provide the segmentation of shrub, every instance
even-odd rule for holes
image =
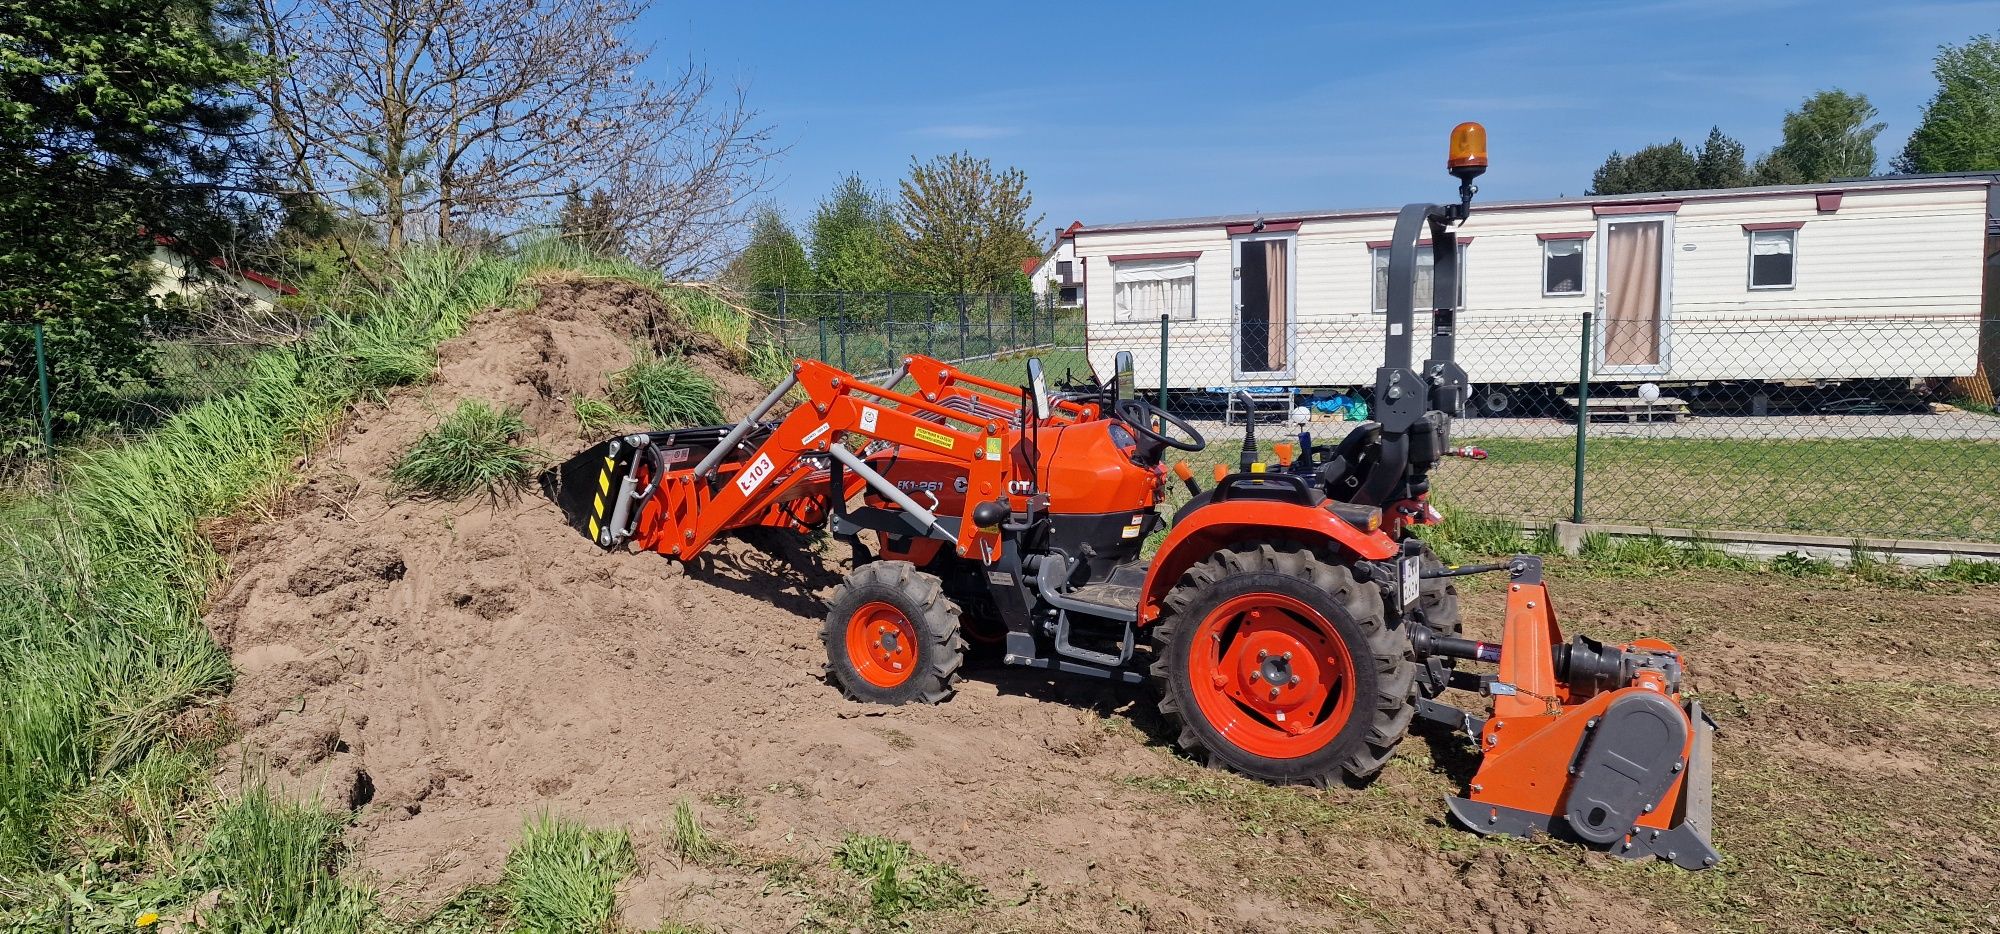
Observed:
[[[954,867],[924,859],[905,842],[878,836],[849,835],[834,853],[834,866],[868,884],[869,910],[878,918],[893,921],[912,911],[945,910],[976,906],[984,900],[984,891]]]
[[[528,430],[518,411],[498,409],[478,400],[465,400],[436,427],[419,438],[392,469],[389,477],[397,492],[425,494],[444,499],[458,499],[482,490],[495,497],[511,494],[524,487],[544,458],[540,453],[516,443]]]

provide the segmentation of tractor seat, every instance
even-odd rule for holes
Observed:
[[[1324,460],[1318,471],[1323,488],[1334,498],[1344,502],[1350,500],[1359,487],[1366,473],[1365,469],[1380,438],[1381,426],[1378,422],[1364,421],[1354,427]]]

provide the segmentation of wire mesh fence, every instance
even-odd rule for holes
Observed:
[[[79,333],[39,324],[0,323],[0,480],[18,479],[67,450],[112,443],[139,435],[193,404],[242,388],[248,377],[247,361],[270,345],[196,332],[153,330],[111,340],[102,333]]]
[[[1080,309],[1059,307],[1053,299],[1018,293],[938,294],[891,292],[797,292],[780,290],[749,293],[746,301],[769,322],[768,338],[789,356],[824,360],[852,373],[871,374],[893,370],[903,354],[918,353],[960,362],[973,370],[987,367],[1012,377],[1020,365],[1009,366],[995,359],[1028,351],[1082,346],[1084,334]]]
[[[1569,520],[1679,529],[1793,532],[1847,537],[2000,541],[2000,422],[1980,356],[1981,340],[2000,333],[2000,321],[1967,316],[1715,317],[1641,321],[1460,316],[1455,355],[1474,383],[1468,412],[1454,423],[1453,444],[1481,448],[1487,459],[1451,458],[1434,474],[1437,499],[1464,512],[1540,525]],[[1244,324],[1159,320],[1091,325],[1086,342],[1042,354],[1052,371],[1109,372],[1117,350],[1134,353],[1137,385],[1204,431],[1209,448],[1189,458],[1199,474],[1238,462],[1246,421],[1254,423],[1266,458],[1273,440],[1335,444],[1371,417],[1373,376],[1383,357],[1382,318],[1357,316],[1270,329]],[[1419,327],[1415,357],[1426,357],[1427,328]]]

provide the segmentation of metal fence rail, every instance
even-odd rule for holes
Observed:
[[[2000,321],[1968,317],[1855,316],[1814,318],[1714,317],[1667,322],[1607,321],[1592,317],[1490,318],[1461,315],[1457,357],[1475,385],[1467,416],[1455,421],[1453,443],[1483,448],[1488,460],[1449,459],[1436,475],[1439,500],[1467,512],[1543,525],[1562,519],[1670,528],[1808,533],[1849,537],[2000,541],[2000,424],[1979,359],[1980,336],[2000,333]],[[1086,345],[1044,354],[1108,369],[1117,350],[1135,353],[1138,385],[1202,429],[1212,443],[1191,461],[1200,471],[1237,461],[1246,414],[1233,392],[1248,388],[1262,441],[1293,435],[1289,413],[1305,408],[1304,432],[1314,444],[1335,443],[1369,417],[1374,371],[1382,356],[1381,318],[1356,318],[1334,322],[1304,321],[1277,337],[1223,322],[1151,321],[1092,326]]]

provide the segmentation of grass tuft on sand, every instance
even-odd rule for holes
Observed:
[[[513,495],[524,487],[546,457],[541,453],[518,443],[528,429],[519,411],[498,408],[478,400],[464,400],[434,428],[418,438],[391,469],[390,479],[397,492],[457,500],[481,491],[495,498]]]
[[[579,822],[543,813],[530,821],[506,862],[501,887],[512,905],[510,930],[540,934],[578,934],[610,930],[617,885],[638,866],[629,836],[624,830],[591,830]]]
[[[723,415],[717,402],[715,384],[682,356],[644,357],[612,377],[611,398],[621,407],[655,429],[662,430],[722,423]]]

